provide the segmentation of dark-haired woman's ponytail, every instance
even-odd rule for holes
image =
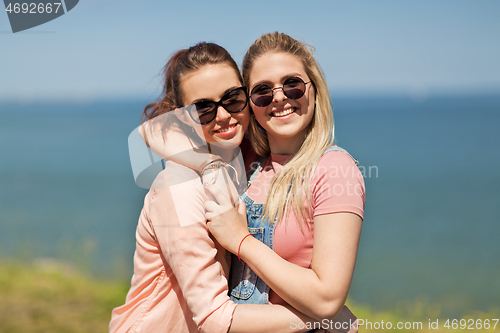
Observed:
[[[165,78],[163,90],[161,95],[162,99],[161,100],[147,105],[142,114],[142,122],[146,121],[179,107],[175,87],[176,87],[175,76],[179,60],[187,51],[187,48],[176,52],[167,62],[163,69],[164,78]]]
[[[234,60],[224,48],[214,43],[201,42],[187,49],[184,49],[177,52],[169,59],[163,70],[165,80],[163,90],[159,100],[146,106],[142,114],[142,120],[146,121],[182,106],[181,78],[190,73],[195,72],[204,66],[210,64],[226,64],[233,68],[241,83],[242,81],[238,66]]]

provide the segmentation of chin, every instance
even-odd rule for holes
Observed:
[[[211,142],[210,144],[225,149],[233,149],[237,147],[238,147],[241,142],[241,140],[236,140],[238,139],[234,138],[230,140],[220,141]]]

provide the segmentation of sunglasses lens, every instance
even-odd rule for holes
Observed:
[[[284,82],[283,89],[284,92],[287,97],[294,100],[301,98],[304,95],[305,91],[305,85],[304,81],[297,77],[292,77],[290,78],[289,78]]]
[[[227,111],[232,113],[236,113],[240,112],[245,108],[247,103],[246,87],[241,87],[228,92],[225,94],[219,102],[210,101],[210,100],[205,101],[201,101],[194,104],[195,107],[190,110],[191,116],[194,121],[203,125],[212,122],[216,117],[219,105],[223,107]]]
[[[223,107],[229,112],[235,113],[238,112],[242,111],[245,107],[247,103],[247,98],[245,89],[235,89],[224,96],[221,102]]]
[[[305,92],[305,84],[303,80],[297,77],[291,77],[286,79],[282,87],[283,91],[287,98],[294,100],[301,98]],[[273,89],[266,85],[264,83],[253,88],[251,94],[251,99],[255,105],[259,107],[263,107],[267,106],[272,102],[273,98]]]
[[[263,107],[268,105],[272,102],[273,96],[273,92],[272,90],[269,86],[262,84],[253,88],[251,94],[251,98],[254,104],[259,107]]]
[[[216,114],[216,112],[215,103],[214,103],[210,101],[203,101],[195,103],[196,108],[192,110],[197,113],[191,117],[194,119],[199,119],[199,123],[202,124],[206,124],[210,122],[215,118]]]

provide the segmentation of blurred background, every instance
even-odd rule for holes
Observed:
[[[337,144],[349,150],[360,162],[367,189],[365,217],[356,270],[349,300],[362,315],[386,314],[408,316],[418,314],[423,318],[457,318],[500,313],[500,220],[496,211],[500,200],[500,131],[500,1],[486,1],[300,1],[204,2],[87,0],[79,3],[71,12],[43,25],[13,35],[5,11],[0,13],[0,305],[0,331],[24,331],[12,318],[19,315],[32,325],[30,332],[62,324],[47,308],[64,313],[69,307],[54,307],[55,302],[76,302],[63,298],[70,294],[87,303],[86,324],[98,317],[104,330],[112,308],[123,303],[132,276],[135,229],[146,191],[135,185],[128,155],[127,137],[139,124],[143,107],[157,98],[161,88],[161,70],[172,53],[201,41],[213,41],[227,48],[239,64],[249,45],[262,34],[280,30],[315,47],[315,55],[325,73],[333,99]],[[76,279],[63,293],[56,290],[69,275]],[[42,302],[34,311],[33,297]],[[60,331],[79,331],[74,326]],[[92,300],[82,295],[94,292]]]

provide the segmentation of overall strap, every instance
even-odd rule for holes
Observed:
[[[262,165],[266,159],[268,157],[262,156],[260,156],[256,161],[251,164],[253,167],[248,171],[247,176],[247,187],[250,187],[251,184],[257,176],[259,171],[261,170]]]
[[[359,164],[359,162],[348,152],[344,149],[340,147],[336,146],[329,146],[325,151],[323,155],[327,153],[327,152],[334,151],[340,151],[344,152],[350,156],[352,158],[356,165],[357,167]]]
[[[253,167],[248,171],[247,176],[247,187],[249,187],[256,177],[262,166],[267,157],[263,156],[260,156],[256,161],[252,163]],[[350,156],[358,167],[359,163],[349,152],[348,152],[344,149],[340,147],[331,145],[327,148],[323,154],[323,155],[331,151],[340,151],[344,152]],[[289,192],[291,188],[292,187],[290,187]]]

